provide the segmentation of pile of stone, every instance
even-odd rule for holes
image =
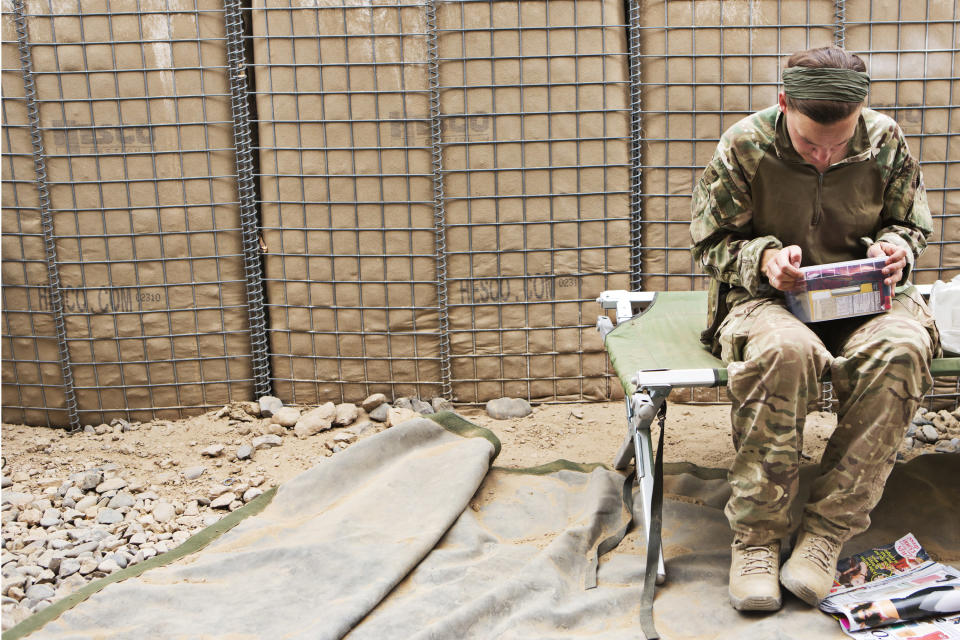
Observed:
[[[397,398],[391,406],[384,394],[376,393],[366,398],[359,407],[351,403],[336,404],[329,402],[308,410],[284,405],[280,399],[272,396],[264,396],[259,399],[259,414],[278,427],[275,432],[253,440],[250,445],[253,450],[265,444],[275,443],[277,440],[263,440],[271,435],[282,435],[281,429],[289,429],[299,438],[307,438],[332,428],[352,426],[334,437],[333,447],[342,448],[365,433],[376,430],[377,426],[390,427],[416,417],[453,409],[452,404],[444,398],[436,397],[430,402],[405,397]],[[362,410],[368,420],[359,421]]]
[[[164,489],[157,485],[146,486],[128,478],[116,464],[104,464],[64,477],[18,471],[2,477],[2,609],[4,630],[91,581],[171,550],[195,533],[262,494],[265,477],[261,474],[246,478],[232,476],[180,501],[160,498]],[[420,415],[453,408],[449,401],[436,397],[430,404],[415,398],[400,398],[389,404],[383,393],[366,398],[360,407],[350,403],[329,403],[309,409],[287,406],[275,397],[265,396],[257,402],[234,403],[215,412],[213,417],[226,418],[247,441],[228,452],[224,444],[213,444],[199,452],[206,458],[228,458],[233,462],[252,459],[258,450],[281,446],[289,433],[303,439],[339,426],[336,435],[326,444],[331,456],[362,437]],[[85,432],[103,435],[113,432],[115,440],[125,431],[141,428],[138,424],[115,419],[113,425],[88,426]],[[198,480],[207,470],[201,465],[180,470],[183,480]],[[156,463],[163,471],[177,464],[168,458]]]
[[[909,451],[914,450],[920,453],[934,452],[941,453],[953,453],[960,452],[960,408],[952,412],[944,409],[935,412],[922,409],[917,412],[908,428],[902,449]]]
[[[161,499],[158,485],[145,486],[126,480],[117,465],[107,464],[62,478],[46,477],[31,479],[24,471],[3,479],[2,508],[3,541],[2,575],[4,628],[41,609],[86,583],[170,550],[180,544],[198,530],[217,521],[220,516],[209,511],[220,508],[234,509],[261,494],[262,475],[231,487],[213,485],[206,496],[180,502]],[[27,481],[37,487],[39,492],[24,491]]]

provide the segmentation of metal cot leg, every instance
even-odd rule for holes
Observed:
[[[649,392],[639,391],[627,398],[627,414],[629,426],[629,434],[618,453],[614,463],[614,468],[623,469],[628,465],[631,459],[635,460],[636,472],[641,491],[641,505],[646,536],[649,541],[654,480],[653,471],[653,451],[650,431],[650,427],[660,408],[666,400],[670,388],[658,389]],[[660,547],[656,583],[662,584],[666,577],[662,546]]]

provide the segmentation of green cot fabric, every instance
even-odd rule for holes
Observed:
[[[714,369],[720,376],[718,384],[726,383],[725,368],[721,360],[710,353],[698,339],[705,326],[707,297],[705,291],[656,292],[653,302],[640,314],[614,328],[605,338],[605,345],[613,367],[627,394],[636,391],[630,380],[639,370]]]
[[[719,385],[726,385],[726,369],[721,360],[710,353],[699,340],[700,333],[705,328],[707,296],[705,291],[657,292],[653,301],[644,312],[617,326],[606,337],[605,344],[611,363],[627,394],[633,393],[636,389],[630,380],[640,370],[712,369],[716,371]],[[931,370],[934,377],[953,376],[960,375],[960,357],[933,359]]]
[[[955,376],[960,376],[960,357],[949,357],[945,358],[934,359],[931,366],[931,370],[933,377]]]

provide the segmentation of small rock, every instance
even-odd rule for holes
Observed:
[[[106,492],[118,490],[127,486],[127,482],[119,477],[116,477],[105,480],[96,487],[96,492],[102,494]]]
[[[161,523],[165,523],[171,521],[176,515],[176,511],[172,504],[160,500],[159,502],[155,503],[151,512],[155,521]]]
[[[374,421],[383,423],[387,422],[389,415],[390,405],[385,403],[375,408],[373,411],[369,412],[369,418]]]
[[[912,449],[915,444],[915,439],[912,437],[906,437],[903,442],[902,447],[905,449]]]
[[[87,575],[91,573],[97,569],[99,563],[95,560],[91,558],[88,558],[81,561],[81,565],[79,570],[79,574],[83,575]]]
[[[393,407],[398,408],[413,410],[413,404],[410,398],[405,397],[401,397],[394,400]]]
[[[369,396],[361,402],[361,406],[363,410],[369,413],[387,401],[386,396],[382,393],[376,393]]]
[[[418,414],[411,409],[399,408],[390,408],[388,414],[387,425],[392,427],[407,421],[418,417]]]
[[[926,443],[934,443],[938,441],[940,436],[936,428],[931,425],[923,425],[918,430],[916,436],[917,438]]]
[[[238,460],[243,460],[248,459],[251,457],[253,450],[252,446],[248,444],[244,444],[237,448],[236,456]]]
[[[454,407],[452,403],[446,399],[442,397],[436,397],[432,399],[431,404],[435,412],[439,413],[443,411],[453,411]]]
[[[318,407],[307,412],[301,416],[294,427],[294,433],[301,438],[305,438],[330,428],[336,415],[336,409],[332,401]]]
[[[29,526],[38,524],[42,518],[42,513],[37,509],[26,509],[21,511],[16,520]]]
[[[5,488],[9,487],[13,485],[12,479],[5,475],[0,478],[0,488]]]
[[[338,443],[351,443],[357,440],[357,435],[348,431],[344,431],[334,436],[333,440]]]
[[[352,433],[358,437],[375,431],[376,429],[375,425],[369,421],[362,421],[364,422],[359,422],[344,430],[346,432]]]
[[[35,584],[26,590],[26,597],[36,600],[42,600],[52,598],[55,594],[54,588],[48,584]]]
[[[136,501],[133,496],[125,492],[118,492],[110,501],[107,506],[114,509],[133,507]]]
[[[58,525],[63,524],[61,518],[56,516],[43,516],[39,522],[39,526],[46,528],[54,527]]]
[[[427,415],[432,414],[435,412],[431,404],[416,398],[411,400],[412,404],[412,409],[418,413],[422,415]]]
[[[259,496],[263,494],[263,490],[253,487],[246,490],[243,494],[242,499],[244,502],[248,502]]]
[[[230,486],[222,484],[216,484],[218,485],[213,485],[208,489],[208,494],[211,499],[218,497],[230,491]]]
[[[97,570],[102,572],[108,574],[112,573],[121,569],[121,568],[114,558],[107,558],[101,562],[96,566]]]
[[[211,508],[218,509],[222,508],[224,509],[229,508],[231,503],[237,499],[237,497],[235,493],[228,491],[211,501],[210,506]]]
[[[56,575],[61,579],[74,574],[80,570],[81,564],[79,560],[71,558],[62,560]]]
[[[336,406],[336,414],[334,420],[334,424],[341,426],[346,426],[354,423],[359,415],[359,409],[353,403],[343,403]]]
[[[952,425],[952,416],[950,416],[949,420],[940,415],[938,415],[932,419],[932,426],[940,431],[947,431]]]
[[[260,407],[258,403],[247,401],[239,401],[233,404],[244,413],[251,417],[256,418],[260,418]]]
[[[259,399],[258,403],[260,408],[260,413],[262,417],[268,417],[272,416],[281,409],[283,408],[283,404],[281,400],[273,396],[264,396]]]
[[[183,470],[183,475],[185,479],[190,480],[194,480],[202,476],[206,469],[204,466],[193,466]]]
[[[948,441],[944,440],[937,443],[934,450],[940,453],[955,453],[960,452],[960,438],[953,438]]]
[[[115,524],[123,521],[124,517],[119,511],[108,507],[106,507],[99,510],[96,519],[97,523],[106,525]]]
[[[282,440],[280,436],[275,434],[267,434],[253,439],[251,444],[254,450],[271,447],[282,445]]]
[[[221,444],[213,444],[201,451],[201,456],[211,457],[212,458],[219,457],[223,452],[225,447]]]
[[[293,407],[284,407],[273,414],[272,422],[286,428],[292,428],[298,421],[301,415],[300,409]]]
[[[98,470],[85,471],[80,479],[79,484],[80,489],[86,491],[95,489],[103,480],[103,474]]]
[[[910,438],[915,437],[918,427],[916,423],[911,423],[908,427],[904,437]]]
[[[260,406],[257,402],[239,401],[226,405],[215,413],[214,417],[220,418],[225,417],[237,421],[249,421],[253,418],[259,418],[261,413]]]
[[[89,508],[97,504],[98,498],[97,496],[92,494],[86,496],[77,502],[74,508],[79,511],[84,512]]]
[[[486,411],[489,416],[495,419],[504,419],[524,417],[528,415],[532,412],[532,408],[526,400],[519,398],[500,398],[491,400],[486,403]]]
[[[8,491],[2,493],[2,504],[11,504],[19,507],[23,507],[34,502],[35,498],[32,494],[19,492]]]

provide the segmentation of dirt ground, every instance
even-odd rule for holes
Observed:
[[[334,453],[333,448],[350,446],[344,439],[345,428],[335,428],[300,440],[287,430],[280,446],[256,450],[249,460],[236,460],[236,449],[261,433],[270,433],[268,420],[238,421],[214,412],[175,421],[159,420],[133,425],[125,432],[115,426],[104,434],[86,433],[68,434],[65,430],[17,425],[2,425],[3,475],[30,485],[41,484],[44,477],[63,479],[70,474],[109,464],[133,486],[150,487],[163,498],[185,501],[201,496],[213,484],[268,486],[282,483]],[[465,418],[494,432],[504,445],[495,465],[511,467],[534,466],[562,458],[573,461],[611,463],[627,432],[623,401],[600,403],[539,405],[525,418],[498,420],[488,417],[482,407],[462,407],[457,410]],[[729,433],[729,405],[671,404],[668,414],[665,455],[666,461],[690,461],[706,467],[726,468],[734,455]],[[835,421],[835,416],[817,413],[809,417],[805,440],[805,454],[818,457]],[[203,465],[205,472],[194,480],[185,479],[184,470]],[[212,445],[224,445],[223,455],[212,458],[201,453]],[[375,423],[361,438],[385,428]],[[284,433],[276,424],[272,430]]]

